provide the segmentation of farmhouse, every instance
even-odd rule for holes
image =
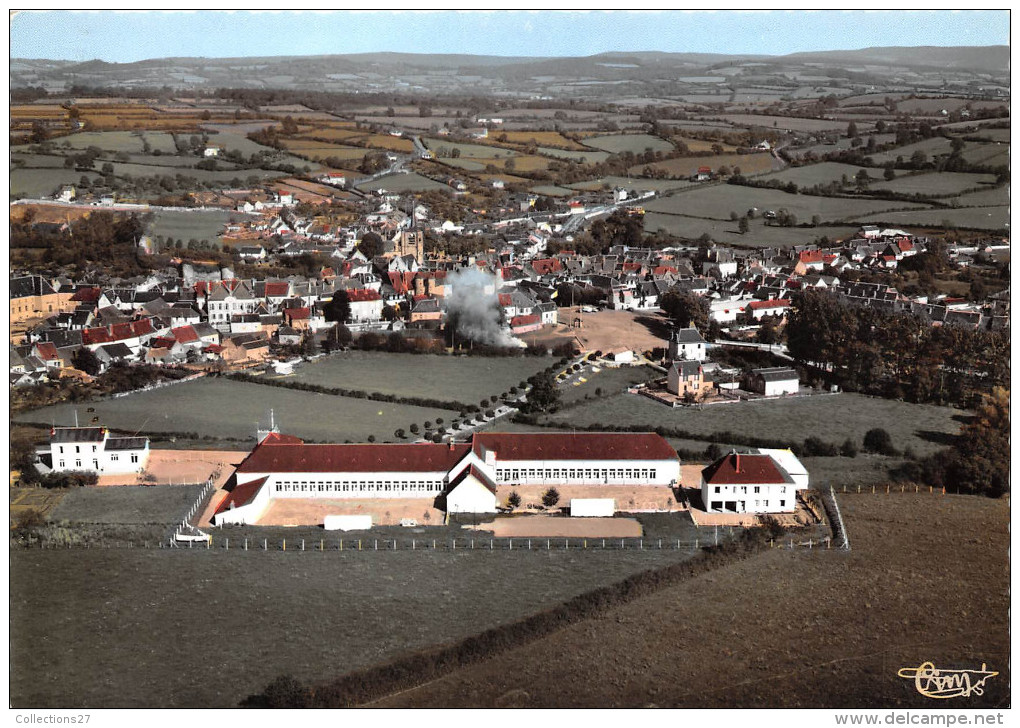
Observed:
[[[702,470],[701,487],[703,504],[707,512],[753,513],[792,512],[796,507],[796,491],[808,487],[807,472],[793,453],[787,450],[762,450],[752,453],[737,453],[733,451]]]
[[[48,467],[54,472],[84,471],[97,473],[102,476],[142,472],[147,464],[149,455],[149,440],[145,437],[113,437],[105,427],[53,427],[50,432],[50,445],[37,451],[43,465]]]
[[[698,360],[679,360],[672,362],[668,370],[667,391],[678,396],[685,397],[690,396],[696,398],[704,396],[712,390],[713,381],[706,377],[702,366]]]
[[[670,489],[679,486],[680,464],[675,451],[663,438],[653,433],[477,433],[466,443],[362,444],[307,444],[295,437],[272,432],[266,435],[233,474],[234,487],[218,506],[214,518],[215,524],[256,523],[273,499],[321,499],[326,500],[416,498],[441,505],[448,513],[493,513],[510,489],[517,487],[595,488]]]

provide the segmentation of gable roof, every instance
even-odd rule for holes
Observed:
[[[264,441],[238,466],[238,472],[448,472],[471,448],[466,444],[300,444]]]
[[[769,455],[749,454],[741,454],[733,452],[724,456],[702,470],[702,476],[707,484],[794,484],[792,479]]]

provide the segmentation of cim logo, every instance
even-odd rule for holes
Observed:
[[[972,695],[984,695],[984,682],[1000,673],[993,671],[988,671],[984,662],[979,670],[953,669],[937,669],[932,662],[925,662],[916,668],[901,668],[897,673],[899,677],[913,680],[916,690],[925,697],[936,699],[945,699],[959,697],[968,697]]]

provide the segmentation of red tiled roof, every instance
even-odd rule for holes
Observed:
[[[799,255],[800,262],[806,263],[819,263],[823,262],[823,255],[822,250],[814,250],[802,251]]]
[[[758,310],[776,308],[782,308],[789,307],[792,302],[788,299],[773,299],[775,300],[763,301],[754,301],[749,304],[749,308],[753,310]]]
[[[381,300],[381,297],[379,293],[371,289],[351,289],[347,291],[349,302],[360,302]]]
[[[747,454],[739,454],[731,453],[718,460],[702,470],[702,476],[708,484],[781,484],[790,482],[777,467],[774,460],[769,455]]]
[[[264,477],[239,485],[235,485],[233,489],[221,502],[214,513],[218,514],[231,509],[231,506],[238,507],[248,504],[255,496],[266,482],[268,478]]]
[[[183,326],[171,329],[174,338],[181,343],[191,343],[199,340],[199,336],[192,326]]]
[[[286,282],[265,282],[265,297],[286,297],[289,292],[289,284]]]
[[[395,292],[402,295],[406,295],[409,291],[414,278],[414,273],[409,271],[407,272],[400,272],[392,271],[388,273],[389,281]]]
[[[270,432],[261,442],[260,444],[302,444],[305,442],[302,439],[296,436],[284,434],[277,432]]]
[[[86,329],[82,333],[82,343],[86,345],[108,343],[113,341],[112,334],[104,327]]]
[[[678,273],[678,269],[671,266],[658,266],[653,269],[653,276],[662,276],[668,273]]]
[[[663,438],[654,433],[562,433],[479,433],[474,435],[472,447],[477,455],[482,447],[496,452],[498,460],[551,460],[555,459],[574,460],[590,459],[595,460],[635,460],[639,459],[658,460],[677,460],[677,453]]]
[[[98,287],[91,287],[89,288],[84,288],[78,291],[72,296],[71,301],[80,302],[95,302],[101,297],[101,289]]]
[[[464,457],[471,447],[466,444],[455,445],[439,444],[281,444],[262,442],[237,469],[241,472],[447,472]]]
[[[51,342],[40,342],[36,344],[36,349],[38,357],[43,360],[57,360],[59,357],[55,344]]]
[[[174,346],[176,340],[170,337],[158,337],[150,342],[150,348],[161,348],[168,349]]]
[[[301,307],[297,308],[283,309],[282,313],[284,316],[292,321],[297,320],[304,320],[310,318],[310,308],[306,307]]]
[[[509,294],[498,294],[499,305],[503,307],[512,306],[512,296]]]
[[[555,258],[551,258],[549,259],[537,259],[532,261],[531,264],[536,272],[543,275],[551,273],[561,272],[563,268],[561,261]]]
[[[511,327],[515,327],[531,325],[542,322],[540,315],[534,314],[528,314],[526,315],[521,315],[513,317],[510,323]]]

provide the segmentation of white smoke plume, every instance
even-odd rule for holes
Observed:
[[[452,291],[446,296],[447,324],[453,326],[459,339],[473,341],[480,344],[502,347],[523,347],[524,343],[510,335],[501,325],[501,313],[497,292],[497,282],[495,276],[472,267],[451,274],[447,278],[447,285]]]

